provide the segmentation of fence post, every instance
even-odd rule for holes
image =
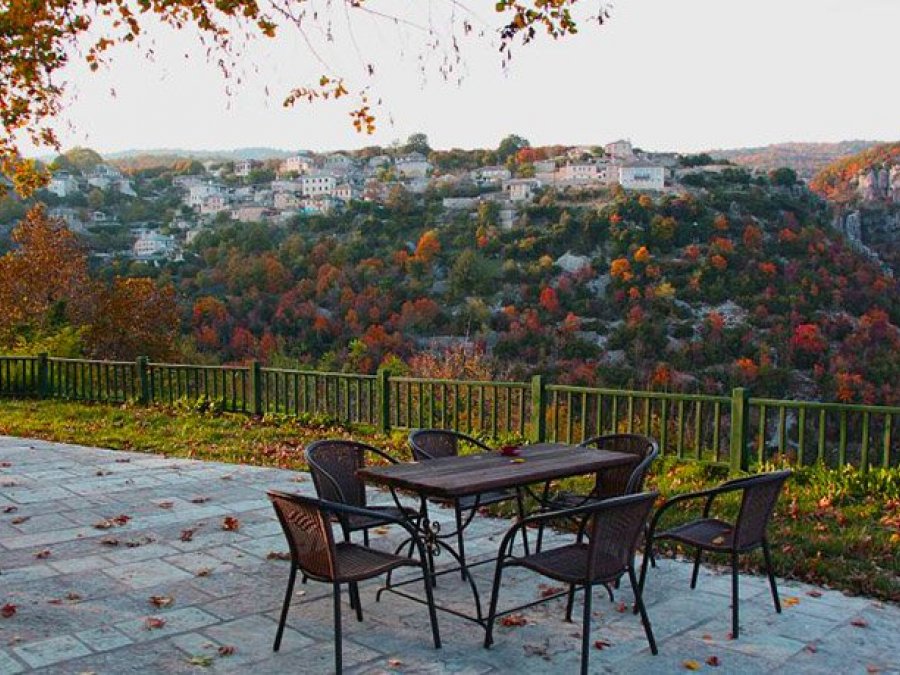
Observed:
[[[150,386],[148,366],[148,358],[145,356],[141,356],[136,359],[136,370],[138,382],[138,400],[140,404],[145,405],[150,404]]]
[[[545,441],[546,437],[546,412],[545,389],[542,375],[538,374],[533,376],[531,380],[531,409],[532,421],[531,438],[532,442],[539,443]]]
[[[37,395],[41,398],[46,397],[48,389],[48,376],[49,372],[48,367],[48,354],[44,352],[37,355],[37,383],[36,381]]]
[[[745,388],[732,388],[731,401],[731,424],[729,449],[730,469],[734,474],[749,469],[749,457],[747,449],[749,426],[749,397]]]
[[[254,415],[263,415],[263,386],[261,366],[259,361],[254,360],[250,362],[249,369],[249,381],[251,400],[250,412]]]
[[[387,434],[390,430],[390,370],[381,367],[377,372],[377,387],[379,395],[379,403],[378,426],[381,432]]]

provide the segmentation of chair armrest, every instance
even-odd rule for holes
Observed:
[[[418,534],[414,526],[405,519],[393,516],[383,512],[339,503],[321,500],[320,502],[322,510],[339,516],[344,515],[355,515],[375,518],[384,521],[401,526],[413,537],[418,538]]]

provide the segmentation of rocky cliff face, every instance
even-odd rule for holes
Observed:
[[[887,275],[900,277],[900,198],[888,204],[876,205],[870,203],[862,205],[858,208],[842,211],[835,215],[834,227],[843,233],[847,239],[859,252],[881,265]]]
[[[856,180],[856,192],[858,197],[863,203],[872,202],[886,202],[892,204],[900,204],[900,163],[878,167],[869,167],[859,171]]]

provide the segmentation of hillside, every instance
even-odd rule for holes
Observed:
[[[891,269],[895,276],[900,275],[900,142],[879,145],[831,164],[818,173],[810,183],[811,188],[834,205],[835,213],[835,224],[863,254],[869,255]]]
[[[509,229],[500,228],[496,211],[486,203],[474,215],[445,213],[437,200],[405,198],[383,206],[357,204],[339,216],[313,218],[283,227],[229,225],[199,236],[187,263],[165,270],[190,306],[189,330],[199,353],[221,359],[260,358],[276,362],[302,362],[327,368],[371,371],[385,360],[426,375],[447,365],[420,355],[435,340],[443,346],[473,342],[486,350],[476,361],[483,375],[523,376],[539,370],[563,381],[713,391],[743,383],[759,393],[852,401],[896,402],[900,393],[900,298],[896,283],[829,228],[827,205],[803,189],[755,184],[744,171],[727,174],[700,174],[689,192],[658,197],[620,191],[598,193],[587,200],[548,193]]]
[[[789,167],[796,171],[799,177],[804,180],[809,180],[820,170],[839,159],[858,153],[876,144],[878,141],[865,141],[859,140],[834,143],[783,143],[754,148],[721,149],[710,151],[709,154],[716,158],[726,159],[738,165],[762,169],[768,171],[783,167]]]

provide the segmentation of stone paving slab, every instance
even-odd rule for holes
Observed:
[[[318,583],[297,584],[282,647],[277,655],[271,649],[289,568],[276,554],[288,549],[264,492],[271,488],[310,494],[314,488],[305,474],[266,468],[202,462],[0,436],[0,605],[16,605],[15,615],[0,619],[0,675],[24,672],[69,673],[327,673],[333,669],[333,615],[331,587]],[[730,577],[704,567],[696,591],[689,590],[690,564],[663,559],[649,577],[645,597],[661,654],[651,656],[639,620],[619,604],[632,602],[626,583],[611,603],[602,589],[595,594],[591,640],[607,643],[591,653],[591,672],[636,673],[685,672],[684,660],[696,660],[703,670],[727,673],[900,673],[898,607],[823,589],[780,581],[782,598],[792,598],[780,616],[773,611],[766,579],[744,575],[741,580],[742,638],[730,640]],[[358,674],[407,673],[570,673],[579,670],[580,624],[565,623],[563,600],[554,600],[525,611],[522,627],[496,627],[494,648],[482,649],[483,631],[475,624],[444,613],[439,615],[444,648],[433,650],[425,607],[389,593],[376,602],[377,580],[360,586],[366,620],[359,624],[343,597],[344,671]],[[493,555],[509,523],[478,517],[467,532],[466,553],[472,561]],[[505,573],[500,607],[536,600],[553,582],[513,570]],[[461,610],[472,608],[470,588],[455,573],[439,577],[437,595],[440,601]],[[492,563],[473,568],[473,577],[486,604],[493,576]],[[374,545],[392,550],[403,538],[398,527],[372,536]],[[454,519],[451,510],[435,508],[435,517],[449,527]],[[226,515],[240,520],[238,531],[223,530]],[[121,515],[129,517],[103,530],[93,526]],[[391,503],[388,494],[373,491],[372,502]],[[722,665],[714,669],[704,662],[713,655]],[[422,595],[418,581],[407,589]],[[574,611],[580,616],[580,596]]]

